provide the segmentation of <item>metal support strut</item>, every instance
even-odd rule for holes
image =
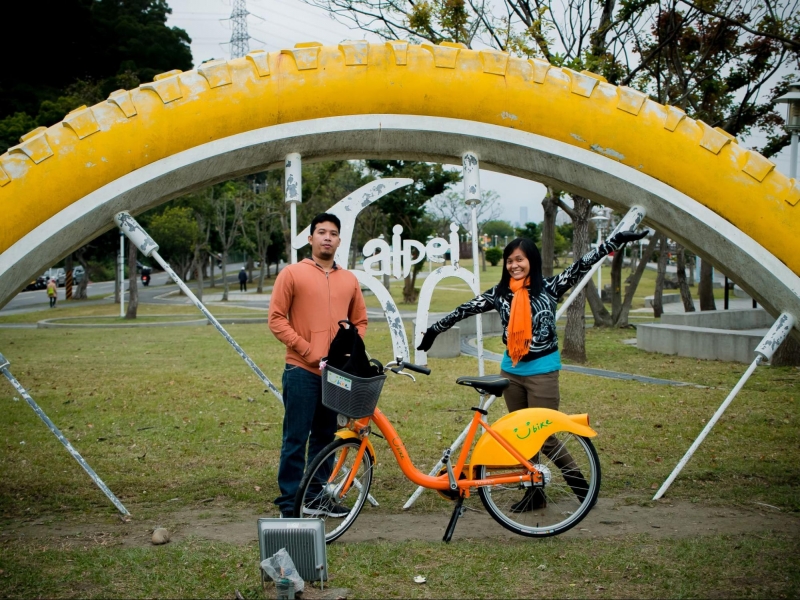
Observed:
[[[127,517],[131,515],[120,501],[99,477],[95,472],[38,405],[19,382],[11,373],[8,369],[9,361],[0,353],[0,372],[8,379],[11,384],[22,396],[28,404],[90,477],[94,482],[119,511],[123,516]]]
[[[760,363],[770,360],[777,349],[788,335],[795,323],[795,316],[783,312],[755,350],[756,357],[727,397],[704,428],[667,479],[662,485],[653,498],[654,501],[661,498],[667,490],[730,404]]]
[[[115,223],[146,257],[153,257],[169,275],[172,279],[247,364],[275,397],[283,404],[281,393],[247,354],[172,269],[168,263],[157,253],[159,247],[147,233],[128,212],[121,212],[114,216]]]

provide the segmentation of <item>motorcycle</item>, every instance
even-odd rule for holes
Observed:
[[[151,276],[151,269],[146,267],[142,269],[141,277],[142,283],[144,286],[148,286],[150,282]]]

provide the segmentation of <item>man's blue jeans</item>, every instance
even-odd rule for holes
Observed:
[[[286,364],[282,379],[282,391],[285,408],[283,427],[283,436],[278,476],[280,495],[275,501],[282,514],[288,516],[293,513],[295,497],[308,462],[312,461],[321,450],[333,440],[337,425],[336,413],[321,404],[321,376],[294,365]]]

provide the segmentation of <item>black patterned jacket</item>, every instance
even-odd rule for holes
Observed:
[[[532,340],[528,355],[521,360],[525,362],[539,358],[557,351],[558,347],[555,318],[558,301],[565,292],[581,280],[594,264],[610,253],[619,249],[619,245],[607,240],[597,249],[593,249],[557,276],[543,279],[543,289],[538,297],[530,297],[532,321]],[[504,295],[497,294],[497,285],[459,307],[431,326],[439,334],[452,327],[459,321],[471,316],[495,310],[499,312],[503,328],[503,343],[507,345],[507,332],[513,293],[509,292]]]

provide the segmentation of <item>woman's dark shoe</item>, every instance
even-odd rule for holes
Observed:
[[[547,504],[543,490],[540,488],[528,488],[525,493],[522,499],[511,506],[509,511],[516,513],[529,512],[545,508]]]

